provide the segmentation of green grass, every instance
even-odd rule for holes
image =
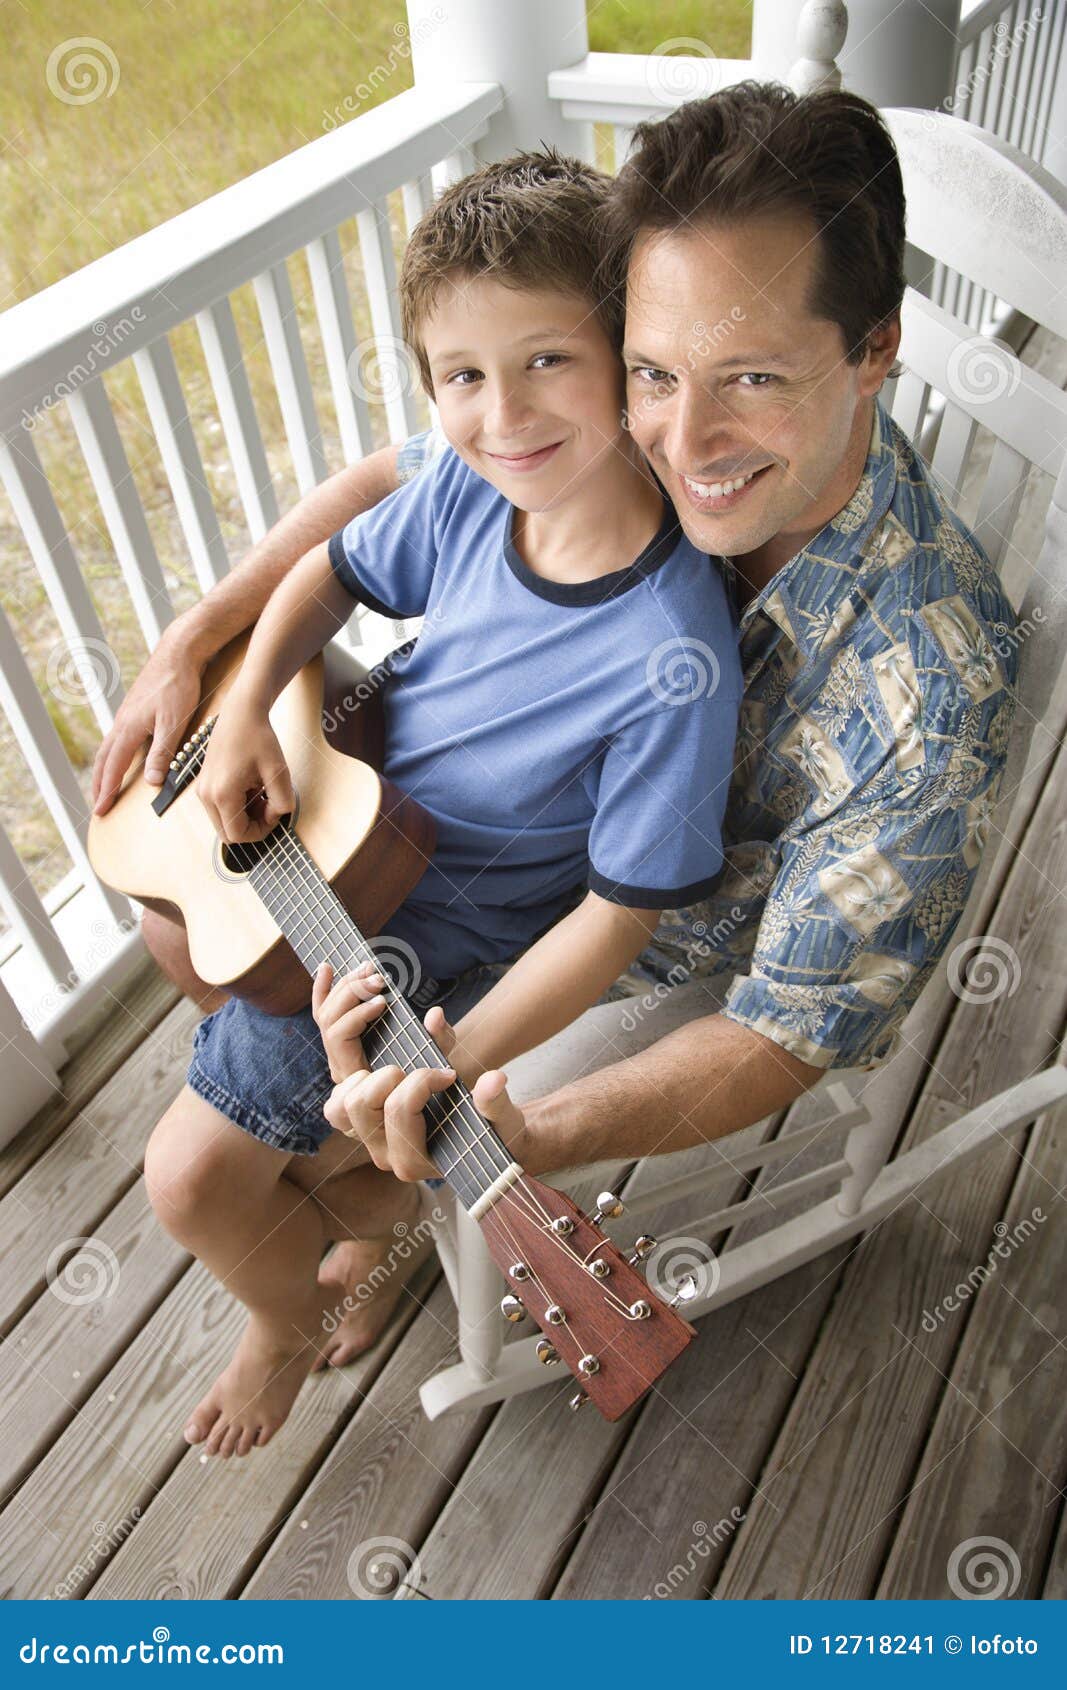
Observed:
[[[32,7],[5,7],[6,48],[0,71],[0,309],[15,303],[322,134],[359,99],[363,111],[411,86],[402,0],[345,0],[344,6],[255,0],[220,8],[219,0],[118,0],[104,10],[70,0],[41,0]],[[104,629],[128,684],[146,653],[70,424],[58,406],[34,435]],[[65,747],[86,786],[98,734],[90,711],[47,687],[48,662],[59,642],[59,630],[10,508],[0,494],[0,600],[12,621]],[[596,0],[589,8],[590,47],[597,51],[646,52],[687,39],[700,40],[722,58],[747,56],[752,6],[745,0]],[[107,388],[170,589],[179,610],[198,593],[134,372],[127,363],[107,375]],[[249,542],[195,329],[187,325],[170,336],[210,487],[231,558],[239,559]],[[0,782],[6,793],[5,823],[40,892],[54,884],[70,865],[6,723],[0,718]],[[232,300],[281,510],[298,497],[251,290],[246,286]],[[330,468],[343,462],[302,257],[289,266]],[[95,53],[106,92],[86,103],[68,103],[53,89],[84,90],[61,58],[49,74],[50,55],[63,43],[87,35],[104,41],[111,57]],[[342,237],[358,335],[368,334],[359,256],[349,226]],[[399,206],[391,205],[399,243]]]

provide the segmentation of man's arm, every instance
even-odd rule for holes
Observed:
[[[717,1013],[688,1022],[633,1056],[611,1065],[524,1105],[519,1120],[509,1124],[498,1116],[498,1126],[525,1168],[535,1174],[602,1160],[664,1154],[725,1137],[792,1103],[824,1076],[824,1070],[803,1062],[775,1042]]]
[[[94,762],[92,792],[94,808],[102,814],[111,806],[134,754],[151,738],[145,774],[154,785],[162,782],[182,730],[199,701],[201,677],[208,662],[224,645],[256,621],[277,585],[310,549],[328,539],[355,515],[372,507],[398,487],[397,446],[391,445],[340,471],[312,490],[253,547],[242,562],[199,601],[169,626],[119,708],[114,726],[102,742]]]

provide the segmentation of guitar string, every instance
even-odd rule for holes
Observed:
[[[313,907],[323,922],[325,934],[339,950],[350,951],[352,937],[370,953],[366,960],[377,962],[374,952],[342,907],[334,902],[336,896],[324,880],[322,886],[316,885],[320,872],[289,823],[279,825],[280,838],[274,841],[259,863],[276,872],[278,865],[291,867],[306,884],[310,877]],[[549,1211],[522,1175],[504,1195],[509,1205],[524,1213],[558,1249],[585,1271],[588,1258],[582,1258],[566,1238],[553,1231]],[[447,1147],[457,1152],[457,1160],[447,1172],[453,1172],[460,1163],[484,1148],[474,1139],[462,1149],[447,1129],[448,1120],[456,1118],[468,1102],[462,1096],[438,1125]],[[409,1030],[401,1026],[397,1035],[386,1034],[380,1041],[396,1050],[407,1040],[409,1059],[432,1055],[437,1048],[432,1042],[416,1043]],[[595,1280],[603,1299],[615,1305],[624,1318],[634,1320],[631,1308],[610,1288]],[[285,886],[275,873],[267,890],[282,893],[283,901],[291,905],[295,914],[295,890]],[[501,1213],[499,1220],[519,1258],[521,1254],[520,1243]],[[491,1166],[474,1170],[484,1178],[487,1172],[494,1178],[499,1171]],[[530,1273],[548,1303],[552,1299],[537,1276]],[[493,1131],[491,1123],[481,1123],[478,1139]],[[517,1201],[520,1191],[527,1204],[525,1211]],[[323,890],[332,893],[328,902],[322,896]],[[299,925],[314,925],[304,916]],[[309,935],[300,937],[297,942],[303,944]],[[347,925],[339,926],[339,914]]]
[[[349,957],[346,967],[353,967],[351,954],[354,948],[357,960],[373,962],[382,970],[382,964],[342,907],[331,898],[324,901],[320,888],[313,884],[312,905],[319,918],[319,936],[326,940],[326,947]],[[283,863],[297,872],[295,878],[307,882],[309,866],[318,875],[317,867],[295,847],[290,836],[281,841],[275,841],[272,852],[280,847]],[[276,913],[282,922],[295,913],[298,890],[291,882],[286,886],[275,873],[265,889],[272,893],[281,892],[281,906]],[[408,1032],[404,1036],[413,1048],[405,1054],[426,1059],[434,1054],[436,1047],[428,1041],[416,1046]],[[441,1133],[445,1147],[457,1153],[455,1168],[467,1153],[446,1129]],[[378,1029],[378,1042],[395,1050],[402,1050],[398,1034]],[[294,935],[297,944],[306,944],[315,936],[309,933]],[[273,871],[280,865],[269,857],[263,857],[260,863]],[[308,916],[298,917],[299,925],[311,927],[315,924]],[[491,1169],[492,1177],[501,1172],[502,1168]],[[360,947],[367,952],[366,956],[359,956]],[[395,999],[393,1008],[400,1012]],[[479,1168],[478,1172],[483,1175],[487,1170]]]
[[[369,960],[376,961],[372,950],[342,906],[335,904],[335,893],[327,904],[323,902],[320,890],[316,885],[320,872],[298,838],[292,834],[292,830],[287,827],[284,831],[287,837],[281,842],[286,864],[306,873],[310,869],[317,897],[318,912],[326,911],[331,938],[336,940],[339,911],[346,925],[367,950],[372,951]],[[540,1220],[557,1246],[571,1256],[580,1266],[585,1267],[589,1258],[599,1246],[594,1243],[587,1257],[580,1256],[573,1246],[565,1242],[565,1235],[561,1236],[551,1228],[551,1216],[536,1192],[519,1180],[509,1191],[517,1193],[520,1187],[523,1195],[535,1207],[531,1218]],[[408,1054],[419,1056],[431,1054],[437,1047],[431,1042],[416,1045],[408,1030],[401,1029],[404,1037],[413,1048]],[[602,1293],[618,1303],[619,1307],[629,1313],[629,1307],[608,1288],[601,1285]],[[476,1119],[480,1124],[479,1138],[494,1130],[490,1124],[484,1123],[476,1112]],[[473,1153],[478,1147],[475,1141],[459,1153],[459,1161]],[[461,1098],[452,1111],[453,1116],[462,1107],[466,1107],[467,1099]],[[384,1042],[395,1048],[399,1045],[397,1038],[386,1036]],[[455,1148],[454,1141],[446,1136],[449,1148]],[[348,939],[349,935],[342,926],[341,933],[343,939]],[[416,1027],[421,1035],[422,1031],[416,1022]],[[352,945],[346,944],[343,948],[350,949]],[[294,849],[294,842],[300,849]],[[484,1175],[486,1170],[478,1169]]]
[[[371,948],[332,893],[328,901],[322,900],[322,890],[330,890],[325,882],[321,888],[317,884],[320,872],[297,837],[294,844],[290,829],[285,829],[286,837],[272,845],[272,854],[280,847],[285,865],[294,868],[306,882],[310,870],[314,904],[330,939],[340,950],[352,951],[351,937],[353,933],[369,954],[366,959],[381,965]],[[451,1173],[466,1160],[481,1155],[484,1161],[486,1147],[478,1143],[495,1131],[475,1110],[478,1131],[472,1139],[468,1131],[466,1143],[461,1143],[449,1129],[449,1122],[459,1117],[468,1106],[468,1099],[461,1097],[435,1124],[447,1149],[456,1153],[456,1159],[446,1173]],[[412,1059],[423,1059],[435,1053],[437,1048],[415,1023],[421,1042],[416,1043],[409,1030],[401,1026],[397,1034],[379,1034],[380,1043],[406,1054],[410,1066]],[[503,1169],[490,1162],[488,1167],[477,1167],[473,1170],[463,1169],[464,1173],[474,1172],[489,1184]],[[534,1191],[526,1188],[524,1195],[535,1204],[543,1221],[549,1225],[551,1218]],[[283,900],[293,907],[295,892],[282,886]],[[276,892],[280,888],[276,876],[267,890]],[[402,993],[392,1006],[399,1014]],[[268,858],[263,858],[269,869],[277,866]],[[341,941],[338,941],[338,922],[343,919],[344,925],[340,927]],[[312,925],[305,916],[300,925]],[[410,1048],[404,1053],[402,1046],[404,1040]]]

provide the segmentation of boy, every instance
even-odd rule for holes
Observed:
[[[197,790],[224,839],[260,837],[293,805],[293,791],[267,712],[285,683],[344,624],[356,600],[394,617],[425,617],[417,642],[394,659],[385,693],[385,774],[432,812],[438,840],[423,877],[389,923],[389,941],[413,954],[422,977],[443,988],[427,1021],[468,1083],[497,1084],[490,1071],[555,1034],[597,1000],[646,944],[662,908],[687,905],[710,890],[721,868],[720,825],[730,773],[740,681],[734,626],[718,572],[688,541],[622,422],[621,289],[602,302],[589,294],[606,177],[549,151],[492,164],[445,192],[411,235],[399,282],[404,328],[448,444],[432,468],[306,555],[270,599],[215,728]],[[188,1087],[154,1134],[146,1170],[158,1216],[248,1307],[251,1319],[234,1360],[194,1413],[185,1435],[212,1452],[245,1454],[280,1426],[311,1366],[343,1278],[315,1274],[325,1239],[381,1233],[411,1210],[414,1191],[382,1168],[355,1168],[358,1151],[322,1119],[332,1081],[364,1067],[358,1034],[383,1007],[381,976],[362,974],[334,983],[320,971],[311,1011],[271,1019],[232,999],[198,1029]],[[380,1291],[351,1348],[367,1347],[389,1311]],[[366,1280],[383,1251],[358,1260]],[[320,1181],[305,1172],[312,1156],[325,1166]],[[364,1176],[362,1209],[353,1195],[355,1176]],[[302,1203],[291,1181],[316,1197]]]

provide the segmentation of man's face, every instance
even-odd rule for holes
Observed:
[[[591,303],[556,292],[520,290],[483,277],[447,279],[422,330],[441,427],[451,445],[466,463],[520,509],[533,513],[555,508],[581,488],[587,476],[628,443],[622,425],[622,371],[617,354]]]
[[[870,428],[866,400],[877,392],[893,354],[882,352],[850,365],[839,325],[813,315],[809,303],[818,255],[814,224],[805,216],[774,214],[727,225],[706,223],[677,232],[643,234],[635,244],[628,279],[625,355],[630,431],[668,490],[688,538],[701,550],[739,558],[779,537],[782,563],[848,500],[862,467],[866,438],[857,447],[859,428]]]

